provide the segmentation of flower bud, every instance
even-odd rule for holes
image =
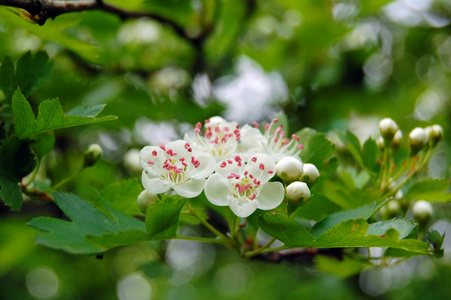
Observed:
[[[423,148],[424,148],[428,141],[428,137],[425,130],[423,128],[417,127],[416,126],[409,134],[409,146],[411,147],[413,154],[415,154]]]
[[[379,127],[382,137],[388,142],[390,142],[393,138],[395,134],[398,129],[398,127],[397,123],[393,120],[389,118],[383,118],[379,123]]]
[[[303,173],[303,164],[300,159],[295,158],[295,157],[288,156],[283,158],[277,163],[276,168],[276,172],[279,177],[285,182],[291,182],[299,179]]]
[[[298,181],[295,181],[287,186],[286,189],[286,196],[288,200],[287,207],[287,211],[290,215],[295,212],[298,207],[303,205],[310,199],[311,195],[311,193],[306,183]]]
[[[428,201],[422,200],[418,200],[420,201],[416,201],[412,207],[412,213],[414,217],[420,225],[424,227],[431,220],[434,213],[434,211],[432,205]]]
[[[140,158],[139,156],[140,150],[134,148],[127,151],[124,156],[124,166],[129,170],[132,172],[139,173],[143,171],[143,170],[140,164]]]
[[[433,147],[442,139],[443,135],[443,130],[441,126],[437,124],[435,124],[435,125],[424,128],[428,136],[431,146]]]
[[[380,150],[384,150],[384,140],[382,136],[380,136],[376,139],[376,143],[378,147]]]
[[[307,164],[304,164],[304,171],[300,179],[300,181],[307,183],[307,185],[311,187],[317,180],[319,176],[320,175],[318,170],[315,165],[309,163],[305,163]]]
[[[146,190],[142,191],[144,192],[141,192],[137,199],[137,203],[140,210],[145,214],[148,208],[159,199],[157,195],[150,192]]]
[[[92,144],[85,150],[84,155],[84,159],[83,166],[86,167],[90,167],[96,164],[99,159],[101,158],[103,151],[100,145],[96,144]]]
[[[392,148],[394,149],[398,149],[402,143],[403,137],[401,130],[397,130],[393,138],[392,143]]]

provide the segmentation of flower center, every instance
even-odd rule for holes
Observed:
[[[283,129],[283,125],[278,125],[280,119],[273,119],[271,122],[266,124],[264,130],[264,135],[268,141],[268,147],[274,152],[281,152],[288,156],[297,156],[304,147],[304,145],[299,143],[299,137],[294,134],[290,137],[292,138],[285,137],[285,132]],[[257,127],[258,123],[253,126]]]
[[[239,124],[234,127],[227,123],[225,124],[210,124],[207,119],[205,122],[205,130],[203,138],[200,134],[202,125],[199,121],[196,125],[194,130],[194,134],[196,138],[196,142],[206,151],[210,153],[215,157],[220,158],[230,157],[236,150],[238,145],[238,142],[241,136],[240,133]]]

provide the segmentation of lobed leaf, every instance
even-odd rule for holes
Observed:
[[[259,224],[264,232],[282,241],[285,245],[303,247],[308,247],[314,239],[310,232],[304,227],[293,219],[281,214],[271,214],[271,213],[260,216],[259,220]]]
[[[91,106],[83,106],[75,108],[71,111],[72,115],[65,115],[62,107],[58,99],[48,100],[43,101],[39,106],[39,112],[36,120],[35,118],[31,106],[18,88],[13,96],[12,104],[14,117],[15,117],[15,132],[16,136],[22,139],[56,129],[84,125],[113,120],[118,118],[115,116],[107,116],[96,118],[97,114],[94,115],[95,112],[100,113],[100,107],[97,105],[93,107]]]
[[[404,198],[412,200],[424,200],[434,202],[447,202],[451,201],[451,193],[446,193],[447,190],[450,184],[449,180],[441,179],[427,179],[422,181],[417,182],[411,186],[407,192],[403,197]]]
[[[131,215],[143,215],[137,205],[137,199],[139,195],[143,190],[143,187],[138,179],[129,179],[127,180],[121,181],[110,184],[103,189],[100,194],[112,207],[126,214]]]
[[[172,237],[176,235],[177,225],[181,209],[182,209],[185,203],[186,199],[178,196],[174,196],[170,197],[163,197],[163,199],[157,201],[150,206],[147,211],[146,216],[146,225],[148,237],[154,239],[163,238],[167,238]]]

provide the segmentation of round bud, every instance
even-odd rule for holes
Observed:
[[[285,182],[291,182],[299,179],[303,173],[303,164],[300,159],[295,158],[295,157],[288,156],[283,158],[277,163],[276,168],[276,172],[279,177]]]
[[[140,210],[145,214],[148,208],[159,199],[157,195],[150,192],[146,190],[142,191],[144,192],[141,192],[137,199],[137,203]]]
[[[379,149],[382,150],[384,149],[384,140],[382,136],[380,136],[376,139],[376,143]]]
[[[402,143],[403,137],[401,130],[397,130],[393,138],[392,143],[392,148],[394,149],[398,149]]]
[[[295,202],[298,206],[303,204],[307,202],[311,196],[310,190],[309,189],[306,183],[298,181],[295,181],[286,187],[286,195],[288,200]]]
[[[142,172],[143,169],[140,165],[140,161],[139,156],[140,150],[134,148],[127,151],[124,156],[124,166],[129,170],[132,172],[138,173]]]
[[[92,144],[85,150],[84,155],[84,159],[83,166],[86,167],[90,167],[96,164],[99,159],[101,158],[103,151],[100,145],[96,144]]]
[[[396,218],[401,210],[401,208],[399,202],[395,200],[390,200],[386,205],[386,210],[387,218],[389,219]]]
[[[425,146],[428,142],[428,137],[425,130],[423,128],[417,127],[416,126],[409,134],[409,145],[411,148],[413,152],[413,154],[415,154],[423,148],[425,147]]]
[[[318,170],[315,165],[309,163],[305,163],[307,164],[304,164],[304,171],[300,179],[300,181],[307,183],[308,186],[312,186],[317,180],[319,176],[320,175]]]
[[[428,127],[425,129],[426,131],[430,142],[433,147],[442,139],[443,135],[443,130],[441,126],[437,124],[434,125],[429,127]]]
[[[397,123],[393,120],[389,118],[383,118],[379,123],[379,128],[382,136],[387,142],[392,140],[395,134],[398,129],[398,127]]]
[[[432,218],[434,211],[432,205],[427,201],[423,200],[419,200],[414,203],[412,207],[412,213],[414,217],[421,226],[425,226]]]

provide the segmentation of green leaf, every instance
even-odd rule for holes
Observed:
[[[114,208],[126,214],[131,215],[143,215],[137,205],[137,199],[139,195],[143,190],[142,184],[140,183],[138,179],[129,179],[122,181],[113,183],[107,186],[101,191],[100,195]]]
[[[306,147],[301,151],[300,156],[303,162],[307,163],[311,163],[315,165],[320,172],[324,167],[324,162],[333,154],[335,147],[333,143],[323,134],[319,133],[311,135],[307,142],[304,146]]]
[[[373,139],[369,138],[364,144],[363,146],[362,153],[362,161],[363,165],[370,174],[373,177],[377,175],[377,172],[379,165],[377,161],[379,157],[379,150],[376,143]]]
[[[48,232],[37,235],[37,242],[51,248],[60,249],[73,254],[88,254],[99,253],[107,250],[111,247],[123,244],[125,239],[129,244],[141,241],[135,237],[146,237],[145,228],[145,224],[141,221],[116,210],[107,203],[101,200],[101,205],[107,209],[108,215],[102,212],[86,201],[73,194],[66,193],[54,192],[55,202],[58,206],[73,222],[69,222],[52,218],[35,218],[28,224],[34,227]],[[91,244],[90,241],[94,242],[102,247]],[[110,236],[111,240],[107,239]]]
[[[363,163],[361,151],[361,147],[360,143],[358,139],[353,133],[348,130],[345,133],[339,130],[335,130],[338,137],[347,148],[359,164],[359,165],[363,166]]]
[[[445,193],[450,185],[450,181],[443,179],[429,179],[421,181],[414,183],[403,197],[404,198],[412,200],[424,200],[434,202],[447,202],[451,201],[451,193]]]
[[[6,99],[6,103],[11,103],[12,94],[20,87],[25,97],[29,96],[46,80],[50,73],[52,68],[52,62],[49,62],[49,58],[46,52],[40,51],[33,56],[30,51],[22,56],[17,63],[16,70],[14,70],[14,66],[8,55],[4,58],[0,67],[0,89],[4,92]]]
[[[382,206],[386,203],[387,199],[379,204],[373,203],[370,205],[366,205],[355,209],[337,212],[326,217],[315,224],[310,231],[313,236],[318,237],[336,225],[346,220],[355,218],[359,218],[368,219],[372,215]]]
[[[388,229],[383,235],[366,235],[369,233],[369,225],[364,219],[361,218],[357,219],[351,219],[340,223],[318,237],[310,246],[313,248],[325,248],[348,247],[390,247],[403,249],[409,251],[425,254],[429,254],[428,249],[428,244],[415,239],[399,239],[400,236],[396,229],[392,228]],[[376,232],[384,226],[375,229]]]
[[[161,261],[152,261],[150,262],[149,262],[139,266],[138,269],[141,270],[144,274],[150,278],[154,279],[163,278],[167,278],[171,276],[173,272],[173,271],[168,265]]]
[[[22,205],[23,199],[21,187],[19,185],[20,180],[32,171],[35,165],[34,158],[28,146],[28,143],[21,141],[14,137],[10,137],[5,139],[0,147],[0,197],[5,203],[8,206],[13,210],[19,210]]]
[[[283,215],[279,214],[273,214],[269,213],[259,217],[259,224],[264,232],[280,240],[286,245],[302,247],[307,247],[314,240],[313,236],[309,233],[307,229],[293,219]]]
[[[370,224],[368,230],[367,235],[376,235],[383,236],[387,230],[392,229],[396,229],[401,239],[408,237],[416,228],[418,226],[409,220],[393,219],[392,220],[382,221]]]
[[[320,271],[342,278],[346,278],[360,273],[365,267],[372,266],[372,264],[366,260],[362,260],[351,258],[345,255],[343,259],[339,259],[322,255],[317,255],[315,258],[316,268]]]
[[[75,107],[65,114],[68,116],[78,116],[92,118],[96,117],[101,111],[105,108],[106,104],[102,104],[98,105],[82,105]]]
[[[181,209],[182,209],[185,203],[186,199],[178,196],[167,197],[169,196],[163,196],[163,199],[157,201],[150,206],[147,211],[146,216],[146,223],[147,233],[149,237],[154,239],[161,238],[165,238],[172,237],[176,235],[177,225]]]
[[[49,131],[51,132],[45,132],[38,135],[36,135],[31,138],[32,142],[31,142],[30,146],[36,154],[39,159],[40,159],[49,154],[54,147],[55,141],[55,135],[53,131]]]
[[[434,253],[435,257],[440,258],[444,255],[444,251],[442,248],[443,243],[445,238],[446,233],[445,232],[442,236],[437,230],[432,230],[428,232],[427,236],[427,240],[432,244],[434,249]]]
[[[22,139],[51,130],[62,128],[84,125],[113,120],[118,118],[115,116],[106,116],[98,118],[91,117],[87,117],[84,115],[93,115],[93,111],[99,111],[99,105],[94,110],[88,106],[84,106],[84,108],[76,108],[75,112],[81,115],[66,115],[63,113],[63,109],[58,99],[48,100],[43,101],[39,106],[39,111],[37,121],[35,118],[31,106],[20,91],[19,89],[13,94],[13,112],[15,119],[15,130],[16,136]]]

